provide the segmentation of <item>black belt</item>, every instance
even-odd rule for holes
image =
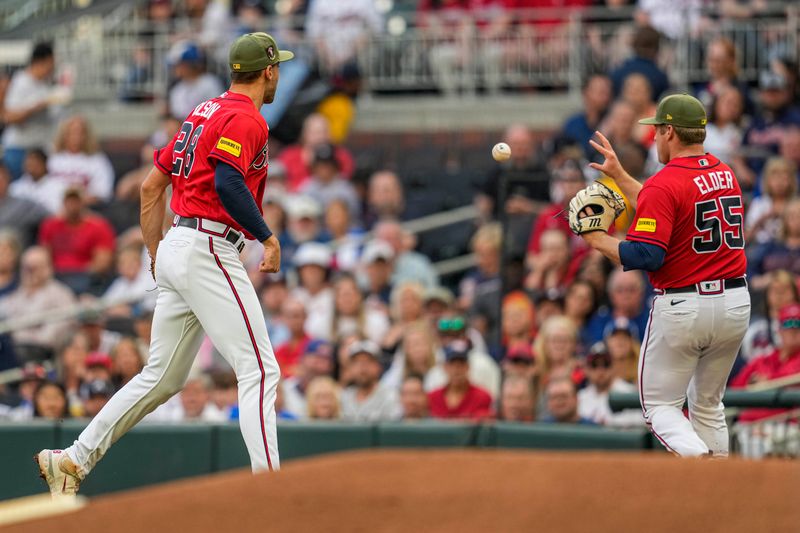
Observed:
[[[698,290],[697,284],[681,287],[664,289],[664,294],[681,293],[694,293],[699,292],[703,294],[704,290]],[[738,278],[726,279],[723,283],[724,289],[730,289],[743,287],[747,286],[746,280],[743,276]]]
[[[229,227],[228,228],[227,232],[223,235],[211,232],[200,227],[200,231],[213,235],[222,237],[236,246],[238,251],[241,252],[245,244],[243,235],[239,232]],[[179,216],[177,221],[176,226],[188,227],[194,229],[198,229],[199,223],[199,219],[195,218],[190,218]]]

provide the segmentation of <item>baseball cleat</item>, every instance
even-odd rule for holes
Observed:
[[[54,450],[44,449],[34,456],[34,460],[37,464],[39,468],[41,478],[45,480],[53,497],[60,496],[72,496],[76,495],[82,478],[79,472],[78,466],[74,464],[67,454],[62,450]]]

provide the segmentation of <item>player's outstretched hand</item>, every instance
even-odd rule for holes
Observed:
[[[614,180],[625,172],[619,161],[615,152],[609,140],[601,133],[598,131],[595,133],[600,142],[590,139],[589,144],[594,148],[606,158],[602,164],[594,162],[590,163],[590,167],[602,172]]]
[[[281,252],[280,245],[275,235],[271,235],[267,240],[263,241],[264,251],[264,255],[259,267],[260,272],[269,273],[275,273],[279,271],[281,259]]]

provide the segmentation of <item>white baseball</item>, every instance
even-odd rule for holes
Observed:
[[[500,162],[505,161],[509,159],[511,155],[511,150],[508,144],[502,142],[494,145],[492,149],[492,156],[496,161]]]

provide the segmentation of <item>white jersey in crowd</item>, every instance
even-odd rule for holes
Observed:
[[[307,290],[301,287],[297,287],[291,291],[290,295],[303,303],[306,309],[307,317],[305,324],[306,333],[312,338],[330,341],[331,337],[330,326],[333,318],[334,300],[333,290],[330,288],[325,288],[315,295],[311,295]]]
[[[645,423],[640,409],[626,409],[614,414],[609,405],[609,391],[600,393],[594,385],[589,385],[578,392],[578,412],[581,417],[602,425],[618,427],[636,427],[641,426]],[[610,392],[621,393],[637,392],[636,386],[616,377],[610,388]]]
[[[342,418],[349,421],[372,422],[395,420],[400,419],[402,415],[402,409],[397,391],[378,383],[371,395],[361,402],[357,398],[357,390],[355,386],[348,387],[342,391],[341,398]]]
[[[9,190],[10,196],[25,199],[35,202],[44,207],[49,213],[54,214],[58,213],[62,208],[65,188],[64,183],[57,180],[48,175],[44,176],[38,180],[34,180],[28,173],[22,175],[19,179],[11,183]]]
[[[335,63],[342,63],[354,57],[359,41],[370,34],[379,34],[382,29],[382,19],[376,8],[374,0],[313,0],[308,11],[306,30],[306,34],[311,40],[324,43],[326,56]]]
[[[24,149],[40,147],[46,148],[53,136],[60,108],[55,106],[51,106],[46,109],[31,116],[26,120],[20,123],[7,125],[3,133],[3,147],[26,148]],[[15,73],[8,87],[4,102],[5,110],[23,110],[36,105],[49,98],[54,88],[51,83],[39,80],[30,75],[26,68]]]
[[[112,200],[114,189],[114,172],[110,161],[106,155],[101,152],[91,154],[79,153],[59,152],[50,156],[48,160],[48,169],[50,177],[65,186],[63,187],[78,186],[83,187],[88,195],[105,201]]]
[[[204,73],[199,76],[196,80],[181,80],[173,86],[169,93],[169,104],[170,114],[177,119],[182,120],[190,115],[198,104],[217,97],[225,90],[218,78],[212,74]]]

